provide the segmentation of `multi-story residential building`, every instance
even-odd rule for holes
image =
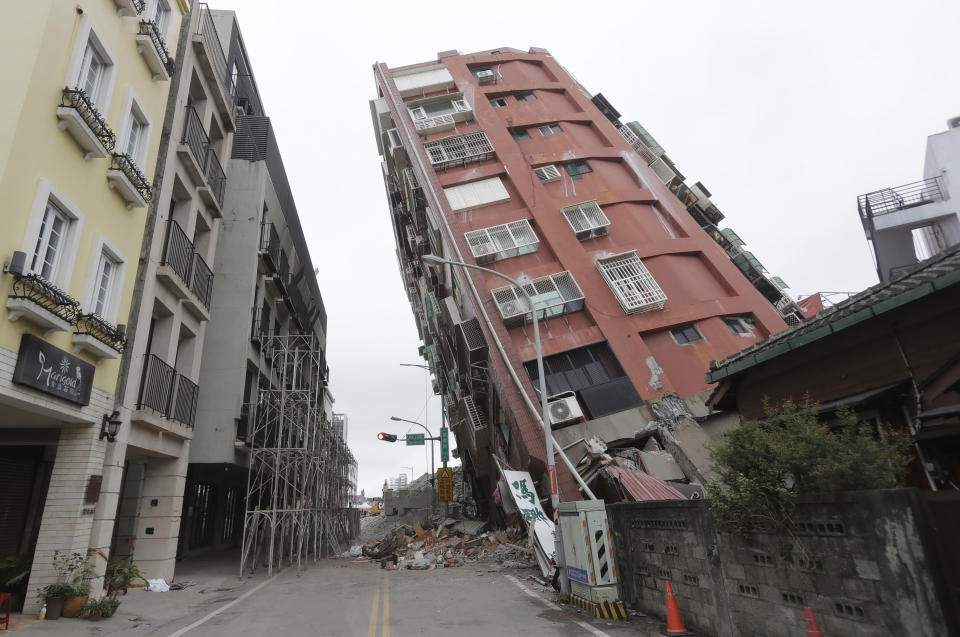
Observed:
[[[234,124],[235,89],[210,10],[205,3],[194,3],[180,30],[179,44],[163,122],[163,143],[158,160],[155,195],[147,217],[147,226],[139,261],[138,278],[129,319],[129,341],[118,395],[120,416],[124,423],[116,444],[111,446],[103,468],[104,480],[115,500],[98,510],[105,527],[112,529],[112,558],[131,557],[147,577],[171,580],[174,572],[190,446],[196,422],[197,400],[201,393],[200,364],[210,313],[214,276],[210,265],[214,260],[226,185],[223,163],[230,155]]]
[[[920,261],[928,258],[960,242],[960,209],[955,202],[960,195],[960,183],[952,184],[951,171],[960,174],[960,116],[948,120],[947,130],[928,137],[924,165],[923,180],[899,186],[884,188],[858,197],[858,209],[866,236],[873,250],[879,280],[884,282],[897,277]]]
[[[621,135],[647,163],[657,177],[684,205],[691,216],[727,253],[743,274],[769,302],[773,304],[786,322],[793,326],[797,325],[806,317],[801,308],[785,291],[788,287],[781,277],[771,275],[753,253],[745,249],[745,243],[732,228],[720,229],[719,224],[725,217],[711,200],[712,194],[700,181],[688,187],[683,175],[667,154],[665,150],[642,125],[635,121],[624,124],[620,120],[620,114],[604,96],[598,93],[591,100],[617,128]]]
[[[406,473],[401,473],[394,477],[389,478],[389,489],[399,489],[406,488],[408,484],[408,477]]]
[[[385,63],[373,66],[378,93],[370,106],[390,207],[400,269],[424,345],[423,349],[468,474],[474,476],[474,492],[482,509],[496,482],[495,455],[510,467],[530,470],[537,480],[545,480],[545,442],[539,422],[535,350],[523,293],[496,276],[455,267],[429,265],[420,258],[426,253],[493,269],[522,282],[540,317],[551,426],[556,440],[573,455],[594,435],[613,445],[633,443],[636,433],[657,430],[688,476],[701,481],[708,470],[703,445],[709,438],[692,417],[707,417],[705,373],[711,360],[718,360],[786,327],[780,313],[764,298],[587,93],[546,50],[533,48],[526,52],[507,48],[466,55],[453,51],[440,53],[435,61],[390,69]],[[561,468],[558,483],[564,499],[580,498],[573,476]]]
[[[168,50],[177,46],[181,20],[189,8],[184,0],[100,0],[80,4],[41,0],[7,6],[0,31],[3,52],[4,99],[0,111],[0,199],[3,203],[4,308],[0,333],[0,403],[4,414],[0,428],[0,554],[16,554],[33,565],[29,578],[24,580],[26,609],[40,608],[35,589],[57,580],[51,561],[56,550],[92,555],[96,569],[102,575],[110,546],[112,510],[116,505],[120,473],[102,470],[105,457],[122,457],[124,444],[107,435],[122,418],[117,384],[123,373],[120,356],[130,356],[127,325],[134,298],[142,238],[151,218],[147,206],[158,200],[157,187],[150,182],[157,165],[167,97],[175,62]],[[122,427],[119,438],[129,435],[129,427]]]
[[[280,472],[314,505],[329,494],[344,507],[356,484],[334,484],[338,479],[350,480],[351,456],[334,431],[328,367],[326,363],[326,312],[290,185],[270,120],[263,108],[236,16],[231,11],[212,11],[213,19],[222,40],[236,95],[237,130],[226,166],[227,184],[223,202],[224,222],[217,239],[210,321],[216,328],[209,331],[203,345],[197,422],[192,443],[180,553],[184,555],[241,543],[247,509],[269,510],[290,509],[290,498],[278,507],[261,487]],[[330,489],[320,495],[313,480],[322,480]],[[320,471],[302,471],[316,459]],[[259,514],[251,514],[249,524],[258,524]],[[281,455],[286,465],[272,464]]]

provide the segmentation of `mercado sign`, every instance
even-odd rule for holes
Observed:
[[[14,382],[69,401],[83,406],[89,404],[95,370],[94,366],[66,352],[31,334],[23,334],[13,377]]]

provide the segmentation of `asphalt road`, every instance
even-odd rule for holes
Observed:
[[[325,560],[306,569],[299,576],[292,567],[269,579],[259,577],[243,585],[207,596],[203,603],[178,604],[167,594],[139,593],[135,603],[139,617],[117,617],[95,623],[77,619],[43,622],[23,629],[24,637],[37,632],[79,635],[150,635],[160,637],[264,636],[379,637],[489,637],[538,636],[653,637],[663,626],[644,617],[633,617],[629,623],[596,619],[569,606],[556,606],[553,591],[525,578],[530,571],[503,568],[494,563],[477,563],[455,568],[420,571],[387,571],[369,563],[344,560]],[[185,602],[190,589],[178,593]],[[151,609],[143,604],[162,605]]]

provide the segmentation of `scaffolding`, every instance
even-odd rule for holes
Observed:
[[[252,428],[249,433],[250,458],[241,560],[241,577],[254,573],[258,566],[266,566],[268,576],[277,568],[294,564],[301,570],[308,560],[339,552],[339,542],[349,538],[354,526],[350,502],[356,474],[356,463],[344,440],[336,434],[324,409],[325,367],[319,339],[310,334],[262,335],[260,347],[272,372],[269,386],[261,387],[251,411]]]

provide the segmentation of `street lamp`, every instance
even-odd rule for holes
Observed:
[[[435,479],[434,456],[434,451],[433,442],[439,439],[432,436],[432,434],[425,425],[416,421],[401,418],[391,415],[390,420],[401,422],[406,422],[411,424],[415,424],[425,429],[428,435],[427,440],[430,440],[431,462],[431,474],[430,479],[432,496],[431,511],[435,513],[436,500]]]
[[[505,279],[521,292],[529,307],[533,318],[533,327],[541,404],[541,421],[544,432],[546,460],[551,489],[551,503],[555,526],[555,555],[560,578],[561,592],[569,593],[569,582],[566,574],[560,525],[558,516],[559,496],[553,448],[553,438],[549,423],[548,408],[542,350],[537,313],[533,300],[519,281],[492,269],[447,259],[430,254],[426,254],[421,257],[424,262],[437,265],[446,264],[453,266],[478,270]]]

